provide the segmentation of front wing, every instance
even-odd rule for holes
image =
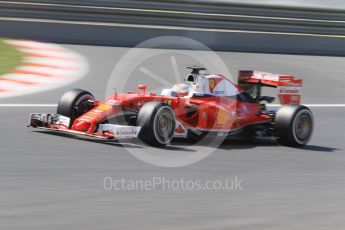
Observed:
[[[142,127],[136,126],[128,126],[113,124],[99,124],[97,131],[95,133],[89,134],[85,132],[70,129],[69,126],[70,122],[70,118],[58,114],[38,113],[31,113],[30,116],[30,123],[27,127],[31,127],[61,132],[68,133],[78,135],[87,136],[102,139],[112,139],[117,140],[122,139],[137,138],[140,131]]]

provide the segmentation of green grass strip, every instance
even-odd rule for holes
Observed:
[[[23,54],[13,46],[9,44],[6,43],[5,40],[0,38],[0,75],[1,75],[12,72],[17,67],[20,65],[23,57]]]

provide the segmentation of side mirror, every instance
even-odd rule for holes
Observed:
[[[138,85],[138,89],[145,91],[144,92],[145,95],[146,93],[147,87],[145,86],[147,85]]]
[[[275,98],[273,97],[265,96],[263,96],[259,98],[260,103],[262,101],[266,101],[268,103],[272,103],[273,102]]]

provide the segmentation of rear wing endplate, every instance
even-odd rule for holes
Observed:
[[[246,71],[240,70],[239,75],[238,82],[242,84],[244,83],[272,87],[277,88],[277,94],[279,98],[281,104],[301,104],[301,92],[303,84],[303,79],[297,79],[293,76],[287,75],[275,74],[257,71]]]

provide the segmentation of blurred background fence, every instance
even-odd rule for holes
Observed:
[[[333,1],[338,3],[340,8],[331,7],[323,2],[313,0],[314,4],[287,4],[294,1],[277,1],[281,4],[270,4],[268,0],[256,5],[254,0],[246,0],[240,3],[231,0],[223,1],[217,0],[213,1],[197,0],[199,1],[165,0],[156,1],[148,0],[137,1],[131,0],[50,0],[30,1],[26,0],[21,2],[9,1],[0,1],[0,16],[7,22],[2,24],[0,34],[8,34],[12,36],[23,35],[19,32],[26,31],[27,37],[64,42],[105,45],[132,46],[143,40],[162,35],[180,35],[197,39],[214,49],[222,50],[245,51],[299,53],[314,54],[312,53],[344,55],[345,51],[344,41],[345,29],[345,12],[340,1]],[[32,30],[23,27],[19,30],[10,29],[16,18],[25,18],[15,25],[26,24],[32,19],[30,26]],[[100,33],[85,33],[85,26],[94,27],[113,27],[113,32],[108,28],[98,29]],[[53,23],[45,20],[55,20],[53,26],[57,30],[53,30],[46,25]],[[41,19],[41,27],[35,24]],[[50,36],[47,32],[53,32],[55,36]],[[252,34],[244,38],[244,34]],[[76,28],[72,29],[73,23]],[[63,23],[65,29],[61,28]],[[80,32],[79,39],[77,32]]]

